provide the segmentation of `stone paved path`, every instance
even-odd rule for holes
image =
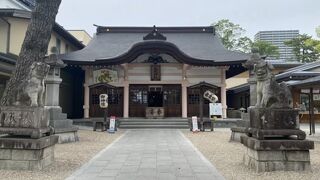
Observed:
[[[224,179],[210,163],[193,146],[189,140],[187,140],[179,130],[169,130],[153,129],[151,130],[130,130],[120,139],[112,144],[101,152],[86,165],[81,168],[68,178],[68,180],[79,179],[84,179],[125,180],[180,180],[203,180]]]

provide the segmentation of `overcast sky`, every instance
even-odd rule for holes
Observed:
[[[247,31],[246,35],[252,38],[256,32],[263,30],[280,30],[295,29],[300,30],[300,33],[306,33],[315,37],[315,28],[320,25],[320,0],[62,0],[62,1],[56,21],[67,29],[83,29],[92,35],[95,31],[93,24],[112,26],[206,26],[225,18],[237,23]]]

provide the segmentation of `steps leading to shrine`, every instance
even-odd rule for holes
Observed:
[[[122,119],[120,119],[120,123],[119,128],[129,129],[138,128],[166,128],[183,129],[187,129],[189,128],[188,119],[180,118],[174,118],[156,119],[136,118],[127,118],[129,119],[124,118]]]

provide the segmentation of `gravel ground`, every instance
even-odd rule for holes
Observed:
[[[114,134],[108,134],[104,132],[95,132],[91,130],[79,130],[78,133],[80,141],[75,143],[61,144],[57,144],[55,147],[55,160],[54,164],[46,168],[42,171],[18,171],[0,170],[0,179],[11,180],[48,180],[60,180],[64,179],[73,173],[77,169],[87,162],[96,154],[124,133],[121,130]]]
[[[215,132],[193,133],[189,131],[182,131],[185,135],[202,153],[217,169],[226,179],[249,180],[255,180],[286,179],[291,180],[295,179],[300,180],[320,180],[320,142],[315,142],[315,150],[311,150],[310,152],[312,171],[304,172],[295,172],[291,171],[287,172],[282,171],[278,172],[258,173],[251,171],[242,164],[242,160],[244,152],[244,148],[242,144],[233,142],[228,142],[231,134],[230,130],[222,129],[215,129]]]

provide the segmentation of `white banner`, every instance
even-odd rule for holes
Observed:
[[[195,132],[199,131],[198,126],[197,116],[192,116],[192,131]]]
[[[115,116],[111,116],[110,118],[110,122],[108,132],[110,133],[114,133],[115,131],[115,123],[116,119],[115,121]]]
[[[93,71],[94,84],[101,83],[118,82],[118,72],[114,70],[106,69],[101,69]]]
[[[220,103],[209,103],[209,107],[210,111],[209,109],[210,116],[214,115],[218,115],[222,116],[222,104]]]

